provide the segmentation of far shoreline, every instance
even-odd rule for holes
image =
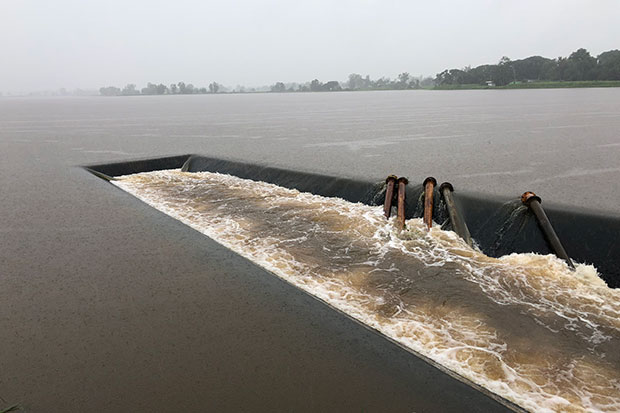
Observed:
[[[256,94],[295,94],[318,93],[361,92],[410,91],[447,91],[470,90],[512,90],[535,89],[573,89],[596,88],[613,88],[620,87],[620,80],[611,80],[607,81],[539,81],[514,83],[502,86],[498,86],[475,84],[455,84],[430,87],[424,87],[412,89],[351,89],[312,91],[270,91],[266,90],[256,91],[227,91],[212,93],[188,93],[182,94],[178,93],[150,94],[141,94],[143,93],[132,94],[104,95],[100,93],[84,94],[56,94],[52,93],[48,94],[44,93],[39,94],[35,93],[27,94],[0,94],[0,99],[4,98],[53,97],[93,97],[97,96],[104,97],[171,96],[212,95],[233,95]]]
[[[592,81],[549,81],[512,83],[504,86],[497,86],[474,84],[461,84],[434,86],[431,90],[490,90],[499,89],[503,90],[510,89],[547,89],[570,88],[601,88],[620,87],[620,80],[616,81],[614,80],[604,81],[594,80]]]

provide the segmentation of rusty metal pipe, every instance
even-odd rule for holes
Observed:
[[[403,230],[405,226],[405,208],[406,190],[406,186],[408,182],[407,178],[401,177],[397,180],[398,184],[398,196],[397,213],[398,229]]]
[[[423,183],[423,187],[425,191],[424,198],[424,223],[426,224],[427,230],[430,230],[432,226],[433,206],[434,187],[437,185],[436,179],[432,177],[427,177]]]
[[[566,261],[570,268],[575,269],[574,265],[566,252],[552,226],[541,204],[542,199],[532,192],[525,192],[521,197],[521,201],[533,212],[537,219],[539,225],[542,230],[545,237],[551,248],[558,257]]]
[[[386,191],[384,205],[384,214],[386,218],[389,218],[391,214],[392,202],[394,194],[394,188],[397,178],[394,174],[387,177],[386,182],[387,186]]]
[[[460,236],[469,246],[472,246],[471,236],[465,221],[462,217],[457,208],[452,195],[454,188],[449,182],[445,182],[440,185],[439,190],[443,197],[447,208],[452,228],[456,234]]]

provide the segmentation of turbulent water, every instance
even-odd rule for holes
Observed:
[[[526,409],[534,411],[620,411],[620,290],[609,289],[591,266],[578,265],[575,273],[556,257],[531,254],[514,254],[496,259],[470,248],[453,233],[435,227],[428,233],[419,219],[408,220],[405,231],[400,232],[382,214],[382,208],[347,202],[217,173],[183,173],[176,169],[124,176],[115,184],[156,208],[180,220],[302,289],[407,347]]]

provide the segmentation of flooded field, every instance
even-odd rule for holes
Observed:
[[[552,256],[520,254],[491,258],[469,247],[454,234],[435,227],[428,233],[419,219],[408,220],[405,231],[397,231],[393,222],[384,219],[381,208],[303,193],[268,184],[215,173],[182,173],[178,169],[125,176],[115,184],[149,204],[188,225],[415,352],[531,411],[620,411],[620,291],[608,288],[591,265],[577,264],[576,272],[570,271],[564,262]]]

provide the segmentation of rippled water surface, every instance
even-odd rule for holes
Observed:
[[[187,173],[171,170],[125,176],[115,184],[156,208],[180,220],[293,284],[426,357],[529,410],[538,411],[620,411],[620,290],[609,289],[590,266],[578,265],[575,273],[556,257],[531,254],[515,254],[495,259],[470,248],[453,233],[434,228],[428,233],[419,219],[409,220],[405,231],[399,233],[392,222],[383,217],[381,208],[303,193],[269,184],[215,173]]]

